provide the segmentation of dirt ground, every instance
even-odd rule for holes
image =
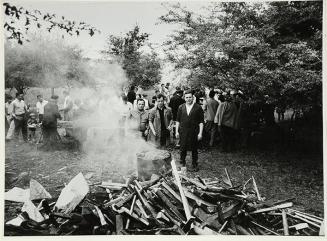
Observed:
[[[255,177],[261,195],[268,199],[279,200],[294,198],[295,208],[323,217],[323,163],[321,155],[303,155],[292,153],[277,154],[266,151],[240,151],[233,153],[221,153],[217,147],[210,150],[201,150],[199,154],[199,163],[200,171],[196,173],[187,172],[192,177],[198,175],[203,178],[221,178],[224,174],[224,168],[227,168],[234,184],[241,184],[248,180],[251,176]],[[37,144],[10,142],[6,143],[5,149],[6,153],[5,168],[6,173],[5,186],[7,190],[15,186],[22,187],[27,187],[29,178],[25,178],[26,174],[41,183],[50,193],[54,197],[58,197],[64,183],[68,183],[79,172],[83,173],[89,183],[111,180],[116,182],[124,182],[123,176],[131,174],[135,169],[133,163],[129,166],[123,166],[119,163],[112,163],[108,154],[100,153],[97,157],[86,155],[78,150],[67,140],[64,149],[46,152],[38,150]],[[6,220],[16,215],[22,204],[5,201],[5,216]],[[179,150],[172,150],[172,155],[179,161]],[[191,165],[190,154],[187,158],[187,166]],[[17,176],[24,177],[17,181]]]

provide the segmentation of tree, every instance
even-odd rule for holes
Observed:
[[[108,45],[107,49],[102,53],[116,56],[119,62],[122,66],[125,71],[131,85],[140,85],[145,88],[150,87],[160,82],[161,78],[160,74],[161,66],[160,61],[157,54],[151,49],[150,53],[145,53],[141,51],[141,48],[145,46],[149,35],[146,33],[141,33],[138,26],[135,26],[134,29],[128,32],[122,36],[109,36],[107,43]]]
[[[81,51],[78,47],[66,45],[64,41],[60,40],[52,41],[38,37],[33,37],[33,41],[22,46],[14,42],[5,42],[5,88],[14,88],[18,91],[22,92],[26,91],[29,87],[49,87],[53,88],[65,85],[69,87],[79,85],[91,85],[93,81],[86,70],[88,63],[83,60]]]
[[[59,29],[70,35],[75,35],[79,36],[81,32],[87,32],[91,36],[100,31],[93,27],[83,22],[77,22],[67,19],[63,16],[60,18],[54,14],[46,13],[47,14],[42,13],[38,10],[28,10],[18,6],[8,3],[3,3],[5,16],[6,16],[5,21],[4,28],[9,34],[8,38],[17,40],[18,44],[23,44],[23,40],[29,41],[27,38],[27,33],[33,28],[39,29],[43,28],[50,32],[54,29]]]
[[[277,2],[268,4],[228,3],[215,3],[208,10],[208,14],[204,16],[198,16],[179,5],[171,6],[168,13],[160,18],[162,22],[172,24],[180,24],[180,29],[170,39],[166,44],[166,51],[169,60],[173,62],[176,68],[184,68],[190,70],[189,82],[194,85],[202,83],[211,86],[218,86],[222,88],[233,88],[240,89],[251,97],[251,101],[261,101],[264,95],[268,95],[274,103],[284,98],[289,107],[302,108],[321,106],[322,68],[321,56],[322,52],[322,2]]]

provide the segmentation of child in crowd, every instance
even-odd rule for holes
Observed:
[[[30,113],[30,116],[27,123],[29,134],[29,141],[35,142],[35,138],[36,128],[38,123],[35,113]]]

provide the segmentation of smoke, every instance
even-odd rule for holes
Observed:
[[[127,79],[123,70],[118,64],[101,61],[93,61],[88,69],[89,75],[96,79],[96,81],[101,86],[95,89],[87,88],[72,88],[71,95],[75,102],[80,102],[80,107],[75,109],[75,115],[74,126],[77,127],[74,131],[74,135],[80,142],[83,150],[86,154],[88,159],[99,166],[103,174],[109,168],[121,173],[127,173],[136,169],[137,153],[155,150],[155,147],[144,140],[136,129],[134,122],[126,120],[128,112],[127,106],[123,102],[121,97],[123,88],[127,83]]]
[[[81,52],[77,46],[72,46],[68,45],[62,40],[58,39],[52,40],[41,37],[34,37],[32,41],[21,46],[14,44],[6,43],[6,68],[8,68],[8,73],[13,73],[13,69],[19,69],[18,66],[23,66],[25,69],[15,74],[22,74],[30,80],[33,81],[32,86],[52,87],[56,88],[55,94],[59,95],[59,108],[62,108],[64,97],[62,93],[63,88],[67,88],[70,83],[70,95],[75,103],[74,114],[74,136],[80,143],[83,151],[86,155],[86,163],[98,166],[101,172],[104,173],[106,169],[113,169],[119,172],[127,172],[136,168],[136,154],[140,152],[149,151],[155,149],[152,145],[146,142],[132,130],[134,126],[129,123],[124,124],[123,117],[127,112],[126,107],[121,98],[122,90],[128,83],[125,73],[119,64],[110,62],[107,60],[96,60],[84,59]],[[75,78],[79,80],[74,82],[68,76],[73,72]],[[90,87],[76,87],[78,82],[83,82],[84,85]]]

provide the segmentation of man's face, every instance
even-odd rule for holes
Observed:
[[[138,110],[143,111],[144,109],[145,104],[144,101],[138,101],[137,106],[138,106]]]
[[[43,101],[43,97],[41,96],[39,96],[38,99],[39,102],[42,102]]]
[[[164,98],[162,97],[158,99],[157,98],[157,103],[159,108],[162,108],[164,105]]]
[[[193,95],[190,93],[189,93],[185,95],[185,100],[187,104],[192,104],[193,100]]]
[[[19,100],[23,100],[24,97],[23,94],[19,94],[21,95],[18,95],[18,98]]]

